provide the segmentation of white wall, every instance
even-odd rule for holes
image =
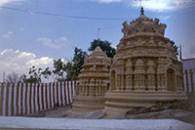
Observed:
[[[195,91],[195,58],[191,58],[193,59],[185,59],[183,60],[184,76],[184,82],[185,90],[188,94],[189,93],[193,91]]]

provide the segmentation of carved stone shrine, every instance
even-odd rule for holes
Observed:
[[[73,102],[73,111],[76,112],[87,112],[97,110],[104,109],[105,97],[104,99],[105,94],[109,88],[109,72],[111,63],[111,59],[107,57],[107,55],[102,51],[100,47],[97,47],[92,53],[92,54],[85,58],[84,64],[82,67],[81,73],[80,73],[78,82],[77,84],[76,97],[74,97]]]
[[[164,103],[179,100],[185,100],[186,96],[184,92],[183,81],[183,76],[182,63],[178,60],[177,55],[177,48],[174,43],[169,38],[165,37],[165,33],[166,25],[161,23],[160,23],[159,19],[152,19],[144,15],[144,11],[142,7],[141,11],[141,15],[135,20],[130,23],[124,22],[122,31],[124,35],[117,46],[117,51],[112,63],[110,73],[110,78],[111,82],[110,89],[106,95],[105,111],[107,115],[125,115],[129,111],[133,109],[145,107],[145,108],[150,107],[160,102]]]

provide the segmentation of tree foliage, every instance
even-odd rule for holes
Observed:
[[[80,49],[76,47],[74,50],[74,55],[72,61],[68,62],[65,66],[65,70],[67,74],[66,78],[68,79],[66,80],[75,80],[77,79],[83,64],[84,64],[84,59],[87,54],[86,52],[81,49]]]
[[[42,80],[42,78],[48,79],[51,75],[56,77],[53,79],[58,81],[71,80],[77,80],[83,64],[84,64],[84,59],[87,54],[86,52],[76,47],[75,46],[74,53],[72,60],[65,63],[62,59],[58,59],[53,61],[53,68],[55,69],[51,70],[48,66],[47,68],[43,70],[42,68],[37,68],[34,66],[32,66],[29,70],[28,78],[24,81],[32,83],[35,82],[41,82]],[[115,48],[112,47],[110,42],[98,39],[92,41],[90,46],[88,50],[91,51],[96,50],[94,49],[98,46],[106,53],[108,57],[114,57],[114,56],[116,52]]]
[[[51,77],[52,73],[49,67],[46,67],[45,70],[42,71],[41,74],[45,79],[48,79],[50,75]]]
[[[87,54],[86,52],[81,49],[80,49],[76,47],[74,50],[74,55],[72,60],[67,62],[66,64],[61,60],[62,59],[54,60],[54,64],[53,65],[54,69],[53,71],[54,75],[58,76],[57,77],[56,79],[57,81],[72,80],[76,80],[78,77],[78,73],[79,75],[82,66],[84,62],[84,59]]]
[[[61,60],[63,59],[57,59],[59,60],[54,60],[53,64],[54,70],[53,69],[53,74],[56,75],[56,80],[58,81],[62,81],[66,79],[65,74],[65,63]]]
[[[50,78],[49,77],[52,73],[49,68],[50,67],[45,68],[44,70],[41,68],[36,68],[35,66],[31,66],[33,67],[30,67],[28,74],[28,78],[25,74],[23,81],[29,83],[40,83],[42,81],[42,77],[44,77],[46,79]]]
[[[90,46],[88,50],[91,51],[95,50],[95,49],[98,45],[107,55],[109,57],[113,58],[116,52],[116,49],[111,46],[111,43],[105,40],[105,41],[99,39],[95,39],[97,40],[92,41]]]

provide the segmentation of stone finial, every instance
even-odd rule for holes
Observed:
[[[106,53],[105,53],[98,45],[92,53],[91,53],[90,57],[97,57],[98,56],[103,57],[107,57]]]
[[[95,49],[95,52],[102,52],[102,50],[98,45]]]
[[[141,15],[144,15],[144,8],[142,6],[140,11]]]

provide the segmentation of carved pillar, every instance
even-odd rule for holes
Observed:
[[[89,83],[92,88],[92,96],[95,96],[95,91],[94,80],[93,77],[90,81],[90,83]]]
[[[122,60],[118,60],[116,64],[115,62],[116,66],[116,82],[117,80],[116,86],[116,90],[123,90],[124,88],[124,61]]]
[[[104,90],[103,86],[104,87],[101,80],[99,80],[99,85],[101,89],[101,91],[100,95],[103,95]]]
[[[85,94],[83,95],[88,96],[90,95],[90,85],[88,84],[88,80],[86,80],[86,84],[84,88],[84,92]]]
[[[184,91],[184,87],[183,84],[184,86],[182,73],[178,72],[177,75],[177,83],[176,88],[177,86],[177,91]]]
[[[119,72],[120,70],[120,90],[124,90],[125,86],[124,81],[125,81],[124,77],[125,73],[124,75],[124,70],[123,69],[125,68],[121,67],[120,66]]]
[[[81,89],[81,95],[84,96],[86,94],[84,92],[85,88],[85,84],[83,84],[83,87]]]
[[[150,90],[155,90],[155,67],[154,69],[155,66],[153,61],[148,61],[147,66],[148,66],[147,73],[147,89]]]
[[[116,89],[119,90],[120,90],[121,86],[121,76],[119,72],[117,72],[117,77],[116,75],[117,79],[116,77],[117,84]]]
[[[116,88],[116,72],[117,71],[113,70],[111,72],[110,78],[111,76],[110,81],[111,79],[110,84],[111,82],[110,86],[110,90],[115,90]]]
[[[166,65],[165,67],[166,63],[165,65],[165,59],[161,58],[159,58],[158,62],[157,75],[157,79],[158,83],[157,81],[157,86],[156,90],[161,91],[167,91],[166,82],[166,73],[165,69]]]
[[[107,88],[106,83],[102,81],[103,93],[102,92],[103,96],[106,92]]]
[[[89,94],[89,85],[87,83],[83,88],[83,94],[84,96],[88,96]]]
[[[127,61],[126,68],[126,80],[125,78],[126,86],[125,85],[126,88],[124,89],[128,90],[132,90],[133,86],[133,81],[132,77],[133,79],[133,74],[132,63],[130,59]]]
[[[179,73],[177,73],[177,78],[176,82],[177,80],[176,84],[177,82],[176,86],[177,88],[176,87],[177,91],[183,91],[183,83],[181,77],[183,76]]]
[[[134,89],[137,90],[145,90],[145,77],[144,64],[143,60],[139,59],[136,61],[134,75],[135,76],[134,81],[135,79],[135,84]]]
[[[86,95],[89,96],[91,96],[91,89],[90,80],[88,78],[87,84],[88,88],[86,88],[86,89],[85,92],[86,90]]]
[[[96,82],[96,79],[94,79],[94,83],[95,91],[95,95],[98,96],[99,94],[99,86]]]
[[[81,90],[81,95],[84,96],[84,86],[86,85],[84,80],[83,82],[82,80],[82,87],[80,88]]]
[[[166,82],[166,74],[159,71],[158,72],[158,76],[157,74],[158,78],[157,76],[158,81],[158,85],[157,90],[160,91],[167,91]]]

